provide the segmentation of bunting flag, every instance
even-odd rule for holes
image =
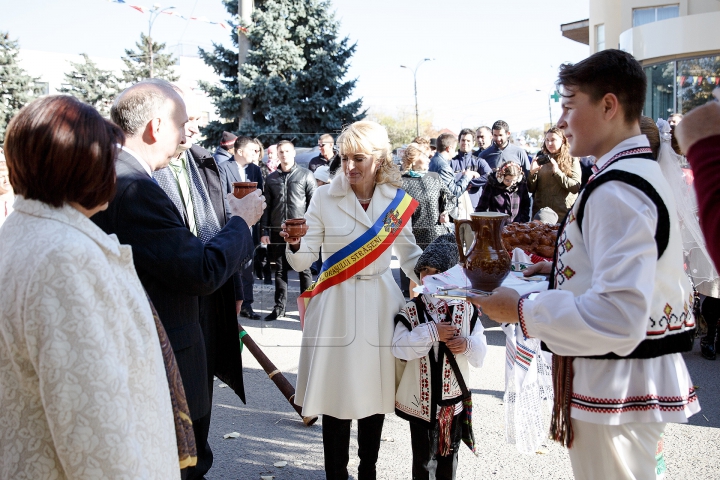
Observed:
[[[218,22],[209,20],[208,18],[203,16],[197,17],[194,16],[190,17],[185,16],[171,10],[159,12],[161,13],[185,20],[192,20],[219,26],[227,30],[232,28],[236,28],[240,31],[246,32],[246,29],[239,26],[235,27],[228,23],[224,22]],[[145,13],[153,11],[147,7],[138,5],[133,5],[124,0],[107,0],[111,3],[114,3],[126,5],[144,14]]]
[[[720,85],[720,76],[677,76],[676,79],[677,82],[680,87],[684,86],[687,82],[690,85],[699,85],[703,84],[703,82],[709,85]]]

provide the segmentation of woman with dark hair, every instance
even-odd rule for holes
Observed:
[[[563,219],[576,200],[581,184],[582,174],[579,159],[570,155],[568,141],[563,131],[557,127],[552,127],[546,133],[542,148],[532,163],[528,179],[528,191],[533,194],[533,202],[532,213],[533,217],[542,207],[548,207],[557,213],[559,219]]]
[[[530,197],[521,166],[516,162],[508,161],[497,169],[494,175],[490,175],[476,207],[476,212],[497,212],[509,214],[509,222],[530,222]]]
[[[46,96],[27,105],[10,121],[4,141],[10,180],[16,195],[14,211],[0,229],[0,372],[0,452],[3,478],[181,478],[171,395],[159,335],[149,302],[133,266],[131,249],[98,228],[88,217],[106,208],[115,191],[115,156],[125,137],[119,127],[102,118],[95,109],[70,96]]]

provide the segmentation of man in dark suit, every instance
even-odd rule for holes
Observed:
[[[206,442],[211,409],[209,368],[205,331],[217,341],[217,351],[227,352],[226,362],[216,362],[215,371],[244,400],[244,390],[241,376],[233,376],[228,365],[241,366],[237,325],[207,315],[211,302],[199,297],[212,294],[222,288],[252,253],[252,242],[248,226],[257,222],[265,206],[263,197],[258,193],[241,199],[229,198],[228,203],[233,215],[212,238],[202,240],[191,232],[184,216],[152,177],[152,172],[167,166],[176,153],[178,145],[185,143],[184,128],[188,118],[183,100],[168,82],[151,79],[129,87],[116,98],[111,110],[112,120],[122,128],[126,135],[126,142],[116,161],[117,191],[107,210],[92,217],[93,221],[108,234],[115,233],[121,243],[131,245],[134,263],[139,277],[156,308],[167,333],[176,358],[186,395],[198,450],[198,464],[184,471],[185,478],[201,478],[212,464],[212,455]],[[223,208],[221,202],[214,209]],[[212,359],[215,352],[209,352]]]
[[[259,158],[260,146],[250,137],[242,136],[236,138],[233,148],[234,154],[230,159],[219,164],[224,190],[227,194],[233,192],[233,182],[258,182],[257,189],[263,190],[263,180],[261,168],[254,163]],[[239,314],[244,317],[255,320],[259,319],[260,315],[255,312],[252,307],[254,301],[253,286],[254,282],[253,271],[253,259],[241,268],[242,296],[243,302]],[[259,245],[259,229],[257,223],[251,227],[254,246]]]

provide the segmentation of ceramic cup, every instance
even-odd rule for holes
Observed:
[[[233,194],[236,198],[240,199],[249,194],[257,189],[257,182],[233,182]]]
[[[287,232],[290,237],[303,237],[306,233],[308,229],[305,218],[298,218],[292,219],[285,220],[285,232]]]

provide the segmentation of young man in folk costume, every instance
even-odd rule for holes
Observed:
[[[573,156],[595,156],[594,173],[560,228],[553,264],[545,263],[528,270],[526,276],[542,271],[551,274],[551,290],[521,299],[514,290],[500,288],[491,296],[472,300],[497,322],[519,322],[525,336],[540,338],[552,352],[555,399],[551,435],[568,447],[575,479],[655,479],[665,468],[655,457],[667,422],[683,423],[700,409],[693,385],[680,352],[691,350],[695,322],[692,311],[693,289],[683,269],[682,242],[672,193],[657,163],[652,160],[648,140],[640,131],[639,122],[647,80],[640,65],[630,54],[617,50],[604,50],[575,65],[562,65],[558,83],[563,89],[562,115],[558,122],[568,138]]]
[[[412,478],[418,480],[455,479],[461,437],[474,452],[473,440],[463,436],[463,421],[470,422],[463,414],[463,400],[470,395],[466,385],[469,380],[469,364],[477,368],[481,367],[487,351],[487,344],[482,324],[478,320],[478,310],[474,305],[464,300],[448,301],[433,298],[429,295],[421,295],[408,303],[395,318],[395,328],[392,346],[394,356],[407,362],[396,393],[395,411],[397,415],[409,421],[413,456]],[[424,276],[443,272],[458,264],[459,256],[455,236],[449,232],[429,244],[418,260],[414,271],[421,281]]]

